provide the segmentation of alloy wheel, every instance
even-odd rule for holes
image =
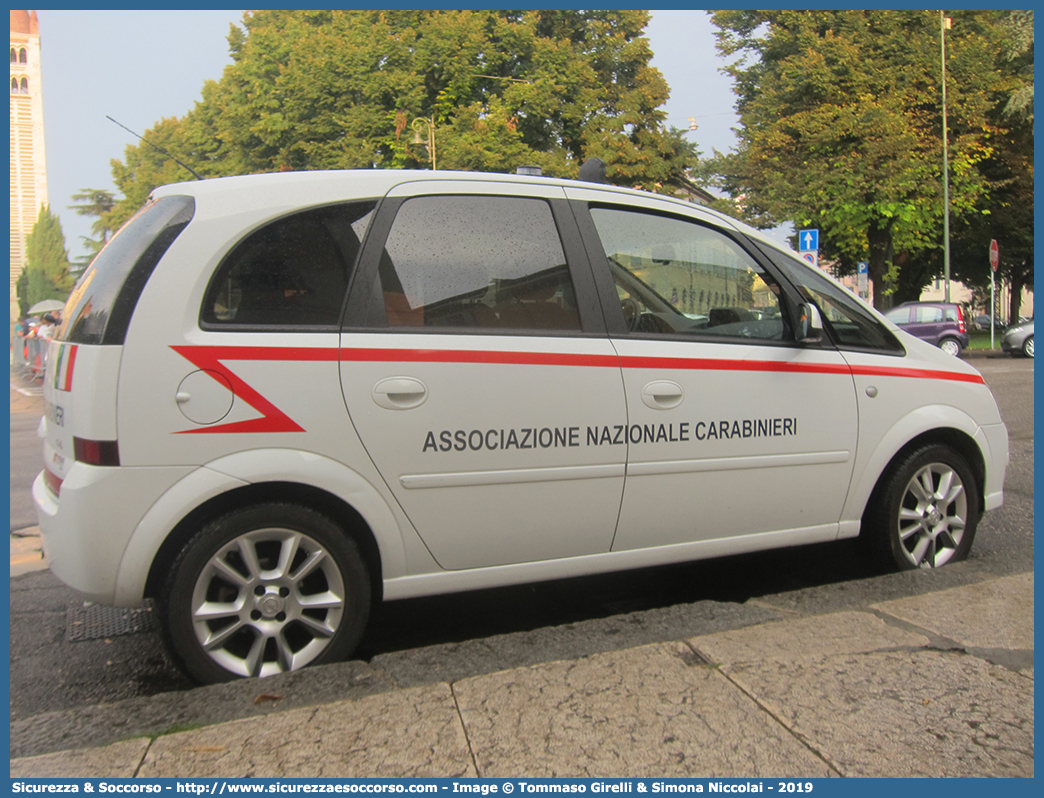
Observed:
[[[208,561],[195,581],[191,602],[192,627],[202,650],[219,666],[239,676],[264,676],[301,668],[321,655],[337,632],[345,610],[345,587],[340,568],[331,553],[308,535],[276,526],[243,533],[220,548]]]
[[[900,548],[909,563],[918,568],[929,568],[942,566],[953,557],[964,536],[968,514],[968,498],[962,478],[952,467],[944,463],[931,463],[919,469],[907,485],[904,491],[898,516],[898,532]]]

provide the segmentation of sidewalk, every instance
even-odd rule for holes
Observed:
[[[46,569],[47,565],[43,556],[40,539],[39,527],[30,527],[30,528],[11,533],[10,540],[10,576],[13,577],[33,571]]]
[[[1030,777],[1034,776],[1033,573],[1023,573],[830,614],[787,618],[740,629],[374,694],[162,735],[129,739],[106,746],[11,760],[11,777],[223,777],[227,778],[430,777],[917,777]],[[282,696],[262,693],[253,701],[277,705]]]

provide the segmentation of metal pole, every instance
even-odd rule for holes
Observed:
[[[435,138],[435,128],[434,115],[432,115],[429,128],[430,134],[430,149],[432,168],[433,172],[437,170],[436,163]]]
[[[991,343],[991,350],[995,348],[994,334],[995,328],[995,310],[996,306],[995,297],[995,274],[991,265],[991,302],[990,313]]]
[[[945,33],[949,20],[944,16],[944,12],[940,9],[940,26],[942,89],[942,126],[943,148],[943,183],[944,205],[944,265],[945,301],[950,303],[950,245],[948,174],[948,139],[946,93],[946,72]]]

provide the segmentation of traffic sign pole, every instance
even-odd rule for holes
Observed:
[[[818,229],[808,229],[799,231],[798,238],[800,256],[813,267],[818,268]]]
[[[869,301],[868,268],[868,261],[859,261],[857,264],[857,285],[859,298]]]
[[[995,239],[991,241],[989,249],[989,258],[991,269],[991,311],[990,315],[991,333],[991,349],[995,348],[995,313],[996,309],[995,298],[995,276],[999,263],[999,247],[998,243]]]

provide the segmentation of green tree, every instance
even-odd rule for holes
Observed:
[[[1033,112],[1033,11],[1016,11],[1009,14],[1003,25],[1007,35],[998,68],[1010,76],[1013,88],[1009,94],[1000,96],[992,115],[994,125],[1005,133],[995,138],[991,155],[978,167],[992,186],[988,215],[974,215],[954,230],[951,252],[953,270],[956,277],[976,290],[988,303],[990,275],[987,255],[990,239],[997,239],[1000,249],[1000,263],[996,278],[1007,281],[1011,290],[1009,308],[997,308],[1001,318],[1016,319],[1019,313],[1023,288],[1034,289],[1034,137]]]
[[[739,152],[724,164],[726,187],[742,200],[750,216],[765,225],[789,221],[820,229],[821,256],[837,261],[839,273],[852,273],[858,260],[867,260],[878,307],[918,297],[923,286],[941,269],[943,203],[939,15],[929,11],[722,11],[715,14],[720,52],[743,57],[728,69],[735,79],[741,123]],[[990,186],[977,166],[990,156],[999,131],[989,116],[1009,82],[995,67],[1003,39],[999,12],[954,12],[953,29],[947,32],[947,102],[949,137],[951,220],[977,214]]]
[[[433,122],[437,168],[512,172],[520,165],[539,165],[548,176],[575,176],[582,160],[595,155],[607,163],[610,182],[672,193],[682,187],[686,172],[696,161],[696,151],[679,130],[664,128],[667,86],[661,74],[649,65],[651,51],[643,33],[649,13],[640,11],[264,11],[250,12],[229,37],[233,61],[219,81],[208,81],[194,110],[181,120],[165,120],[144,135],[205,176],[292,170],[360,168],[428,168],[432,164],[426,146],[414,141],[413,121],[419,118]],[[156,184],[185,178],[156,152],[141,144],[128,147],[123,163],[113,162],[116,184],[125,195],[112,216],[113,220],[127,218]]]
[[[70,198],[76,203],[67,207],[82,216],[95,217],[90,230],[97,238],[81,236],[82,241],[87,250],[85,257],[73,265],[79,267],[78,271],[82,271],[105,245],[114,230],[110,228],[105,217],[111,212],[116,202],[114,194],[106,190],[84,188]]]
[[[1033,122],[1034,76],[1034,60],[1033,56],[1034,36],[1034,12],[1030,10],[1010,11],[1005,24],[1006,36],[1003,54],[1017,75],[1017,82],[1005,107],[1005,114],[1012,116],[1019,116]]]
[[[48,206],[43,205],[32,230],[26,238],[26,255],[24,300],[19,292],[20,311],[25,314],[31,306],[44,299],[66,299],[74,283],[69,270],[70,265],[64,237],[58,217],[50,211]]]

